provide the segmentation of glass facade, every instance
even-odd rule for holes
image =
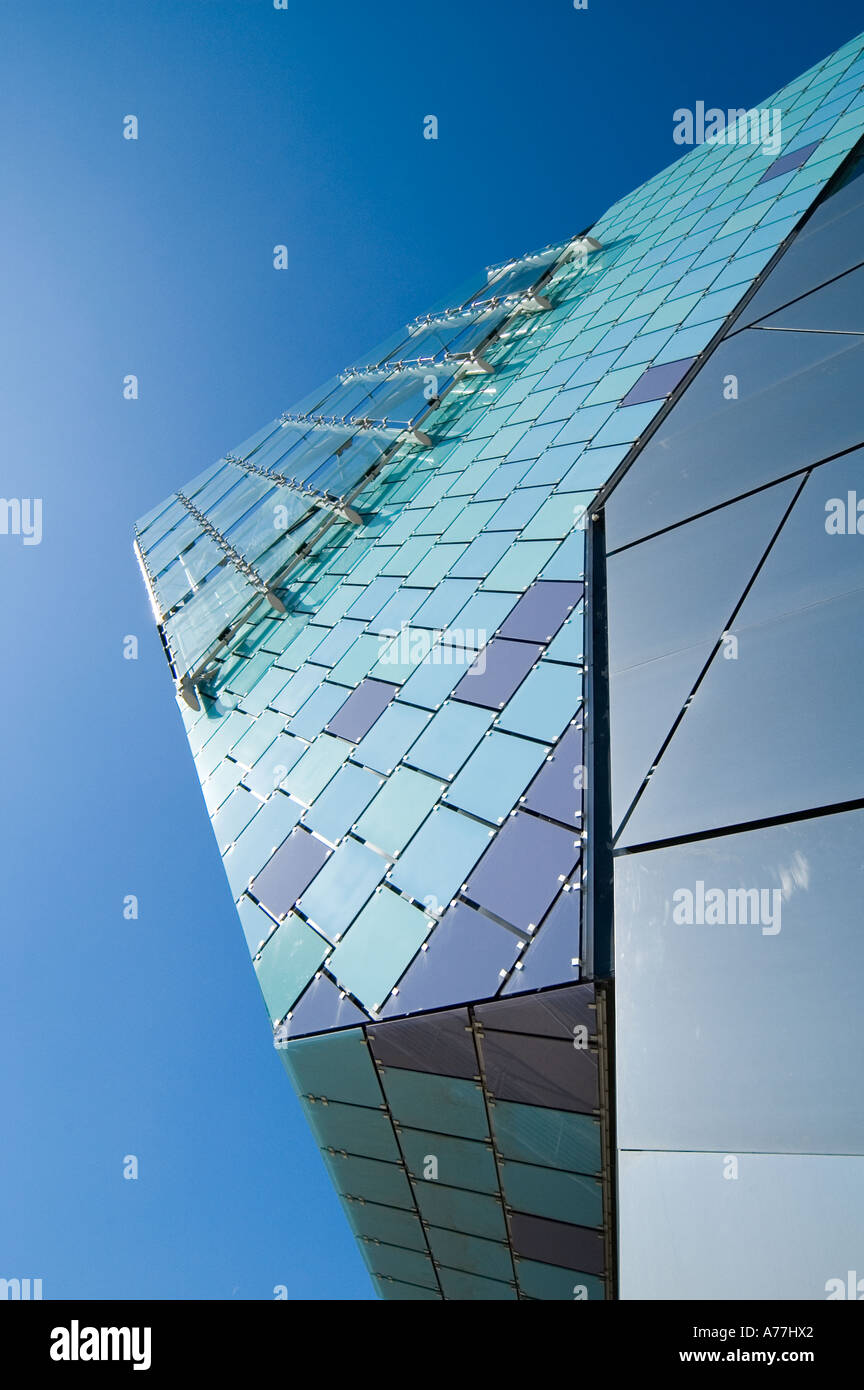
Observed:
[[[857,728],[863,576],[857,491],[864,433],[858,408],[864,275],[864,39],[856,39],[764,103],[783,112],[780,152],[733,140],[697,146],[574,238],[490,270],[264,428],[137,522],[135,540],[215,834],[278,1047],[379,1291],[385,1298],[485,1300],[814,1296],[815,1283],[856,1266],[837,1232],[819,1243],[834,1200],[820,1197],[829,1168],[850,1183],[862,1136],[851,1098],[862,772]],[[771,1258],[748,1259],[761,1208],[778,1244]],[[725,1250],[700,1284],[703,1250]],[[794,1203],[812,1206],[793,1241]]]

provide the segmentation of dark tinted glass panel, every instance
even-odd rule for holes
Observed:
[[[540,995],[512,1001],[501,1001],[480,1005],[474,1011],[475,1017],[488,1030],[525,1033],[561,1038],[572,1039],[574,1026],[585,1025],[593,1036],[596,1026],[593,985],[585,984],[577,987],[550,991]]]
[[[541,647],[525,642],[510,641],[496,638],[489,643],[459,682],[453,693],[454,698],[493,709],[501,709],[518,687],[540,655]]]
[[[523,803],[526,808],[570,826],[578,825],[582,815],[583,759],[583,729],[575,724],[567,730],[527,790]]]
[[[516,1253],[530,1259],[601,1275],[604,1267],[602,1238],[596,1231],[514,1212],[511,1218],[512,1243]]]
[[[252,882],[251,892],[275,917],[287,913],[327,860],[331,852],[322,842],[299,827],[288,838]]]
[[[607,547],[610,551],[861,442],[864,431],[857,395],[864,370],[864,345],[856,338],[808,333],[770,333],[749,329],[734,335],[716,349],[610,497],[606,510]],[[737,382],[738,399],[724,399],[724,384],[730,391]]]
[[[364,680],[352,693],[336,713],[327,726],[328,731],[353,742],[358,742],[369,730],[394,696],[397,688],[393,685],[375,680]]]
[[[501,636],[546,644],[550,641],[582,597],[583,586],[577,583],[540,581],[527,590],[501,627]]]
[[[387,1066],[400,1067],[472,1079],[476,1076],[478,1067],[471,1026],[467,1009],[450,1012],[435,1013],[421,1019],[396,1020],[368,1030],[368,1036],[373,1054],[377,1061]]]
[[[650,367],[623,398],[622,405],[627,406],[662,399],[671,394],[685,375],[695,358],[690,357]]]
[[[818,142],[811,142],[783,155],[770,166],[763,175],[759,182],[761,184],[778,177],[802,166],[817,147]]]
[[[744,1151],[864,1153],[864,1116],[860,1104],[860,984],[864,959],[860,906],[864,892],[864,812],[859,810],[623,857],[616,862],[616,899],[619,1141],[623,1148],[712,1149],[724,1154]]]
[[[519,1161],[589,1174],[599,1174],[602,1164],[600,1122],[592,1116],[533,1105],[498,1101],[493,1110],[493,1125],[496,1148],[503,1157]]]
[[[285,1039],[318,1033],[331,1029],[344,1027],[366,1021],[367,1017],[347,996],[341,998],[341,992],[331,980],[323,975],[312,982],[294,1007],[290,1018],[280,1030]]]
[[[391,1016],[492,996],[515,961],[519,943],[511,933],[464,904],[458,903],[449,909],[433,932],[426,949],[420,951],[399,984],[398,993],[389,999],[383,1013]]]
[[[569,1041],[518,1034],[485,1031],[481,1041],[481,1052],[488,1091],[496,1098],[550,1106],[554,1108],[589,1113],[596,1109],[598,1102],[596,1052],[575,1046]]]
[[[466,897],[522,930],[538,925],[563,883],[571,874],[579,858],[579,845],[573,833],[524,813],[520,812],[509,818],[469,878],[466,888]]]
[[[864,267],[860,267],[800,298],[784,308],[760,320],[757,327],[763,331],[788,330],[854,333],[864,334]]]

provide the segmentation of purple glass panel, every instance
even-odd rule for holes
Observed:
[[[433,1073],[472,1080],[479,1077],[478,1061],[468,1011],[464,1009],[425,1015],[420,1018],[399,1019],[368,1029],[367,1035],[375,1060],[386,1066]]]
[[[532,926],[538,925],[578,861],[580,844],[572,832],[521,812],[509,818],[469,877],[465,892],[466,897],[519,929],[526,931]]]
[[[519,963],[521,968],[514,971],[502,992],[507,995],[578,980],[580,975],[578,960],[580,953],[580,894],[577,890],[561,894],[547,915]]]
[[[774,162],[766,171],[759,181],[759,185],[802,166],[820,143],[817,141],[804,146],[796,150],[789,151]]]
[[[250,892],[276,917],[282,916],[290,910],[332,853],[322,842],[301,828],[297,828],[283,843],[252,882]]]
[[[364,679],[340,707],[326,727],[328,732],[356,743],[366,734],[392,699],[398,688],[393,685],[372,679]]]
[[[511,970],[518,953],[518,942],[513,935],[464,904],[457,904],[446,912],[430,937],[427,949],[421,950],[399,983],[398,994],[389,998],[381,1016],[390,1017],[494,996],[501,983],[501,972]]]
[[[622,406],[638,404],[662,399],[670,395],[682,379],[696,358],[692,356],[687,358],[669,362],[648,368],[641,378],[636,382],[621,402]]]
[[[545,643],[550,641],[582,597],[583,585],[576,582],[554,581],[539,581],[531,586],[520,599],[500,629],[500,637]]]
[[[583,730],[581,725],[573,725],[567,729],[554,749],[550,759],[545,762],[527,790],[523,804],[528,809],[572,827],[581,825],[583,791],[576,784],[583,770]]]
[[[290,1019],[279,1027],[279,1036],[286,1039],[321,1033],[331,1029],[357,1025],[368,1021],[368,1017],[347,997],[340,997],[340,990],[327,976],[321,975],[318,979],[313,980],[293,1009]]]
[[[571,1041],[509,1032],[484,1031],[479,1039],[488,1092],[497,1099],[515,1101],[581,1113],[591,1113],[598,1108],[597,1051],[574,1047]]]
[[[573,1040],[573,1028],[578,1025],[585,1025],[591,1038],[596,1033],[596,1010],[594,1006],[594,986],[588,982],[512,1000],[505,999],[477,1006],[474,1011],[476,1019],[487,1030],[523,1033]]]
[[[540,655],[542,648],[534,644],[493,638],[459,682],[453,693],[453,698],[492,709],[502,709],[524,679]]]
[[[601,1235],[590,1229],[514,1212],[511,1216],[511,1238],[515,1253],[524,1258],[591,1274],[602,1274],[604,1270],[603,1239]]]

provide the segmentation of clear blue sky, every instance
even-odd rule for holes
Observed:
[[[2,603],[2,1004],[0,1008],[0,1277],[42,1277],[45,1297],[266,1298],[282,1283],[294,1298],[370,1299],[372,1288],[278,1059],[224,877],[131,546],[131,521],[380,338],[484,265],[582,230],[614,200],[676,158],[671,113],[679,106],[749,107],[844,42],[861,26],[855,0],[738,0],[706,11],[661,0],[594,0],[577,12],[571,0],[299,3],[277,12],[270,0],[4,0],[0,8],[0,328],[4,496],[43,498],[42,545],[0,535]],[[122,139],[122,118],[133,112],[141,122],[138,142]],[[140,637],[140,660],[122,660],[124,635]],[[123,401],[125,374],[140,377],[140,399]],[[123,920],[124,894],[139,896],[140,919]],[[422,139],[424,115],[438,115],[439,141]],[[123,1181],[125,1154],[139,1157],[139,1181]],[[290,268],[272,269],[274,244],[288,246]]]

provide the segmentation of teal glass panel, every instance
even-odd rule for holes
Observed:
[[[381,572],[384,575],[390,575],[404,577],[417,566],[429,550],[433,542],[431,537],[413,537],[402,543],[395,554],[388,559]]]
[[[346,614],[349,618],[367,621],[373,618],[395,593],[399,586],[399,580],[395,578],[378,578],[371,581],[358,595],[355,600],[349,607]]]
[[[310,1095],[376,1108],[382,1104],[382,1095],[374,1064],[361,1028],[295,1041],[278,1051],[298,1095]]]
[[[482,579],[493,569],[512,544],[517,533],[513,531],[482,532],[470,545],[452,569],[453,578],[465,578]],[[504,584],[498,588],[507,588]]]
[[[361,1241],[360,1250],[370,1270],[374,1274],[391,1279],[398,1279],[404,1288],[409,1282],[431,1290],[438,1291],[438,1282],[432,1260],[429,1253],[403,1249],[393,1246]]]
[[[432,1289],[393,1279],[383,1275],[374,1275],[373,1280],[383,1301],[443,1301],[443,1296]]]
[[[425,1129],[470,1139],[485,1139],[489,1137],[485,1103],[481,1084],[471,1081],[404,1069],[384,1068],[381,1073],[381,1080],[393,1118],[400,1125],[412,1128]]]
[[[524,1259],[516,1258],[517,1281],[521,1292],[529,1298],[541,1300],[574,1301],[602,1301],[605,1297],[604,1283],[596,1276]]]
[[[316,800],[314,806],[306,817],[305,825],[334,844],[345,835],[382,785],[382,779],[373,772],[348,761]]]
[[[266,939],[276,927],[276,923],[256,904],[246,897],[242,897],[237,904],[237,909],[244,935],[250,954],[255,955],[261,947]]]
[[[378,637],[370,634],[363,634],[353,645],[346,654],[331,670],[330,679],[335,682],[353,688],[360,683],[363,678],[367,676],[380,655],[381,641]]]
[[[495,1242],[451,1230],[430,1227],[428,1234],[429,1245],[435,1260],[443,1265],[504,1282],[514,1279],[512,1258],[507,1244]]]
[[[599,1182],[592,1177],[508,1161],[501,1161],[501,1182],[505,1200],[513,1209],[542,1217],[588,1227],[600,1227],[603,1219],[602,1190]]]
[[[404,683],[427,657],[436,640],[435,633],[426,627],[405,627],[400,632],[378,637],[378,659],[371,669],[372,678],[398,685]]]
[[[334,941],[347,930],[352,921],[382,880],[388,866],[386,860],[352,838],[347,838],[334,852],[298,900],[298,905],[303,912],[328,939]]]
[[[405,580],[406,585],[414,587],[433,587],[443,580],[444,576],[454,568],[456,563],[464,553],[465,549],[463,545],[437,542],[427,552],[420,562],[409,571]]]
[[[505,1283],[448,1268],[440,1268],[439,1279],[446,1299],[462,1301],[517,1301],[516,1289]]]
[[[497,501],[479,502],[472,502],[464,506],[462,499],[453,499],[459,501],[461,509],[442,536],[446,542],[469,542],[474,540],[496,511],[499,505]]]
[[[424,1220],[440,1228],[447,1228],[493,1240],[507,1240],[507,1230],[503,1207],[498,1198],[430,1182],[414,1182],[413,1188],[418,1207]]]
[[[402,587],[394,594],[369,623],[369,631],[380,635],[388,631],[397,633],[403,624],[407,624],[428,595],[428,590],[415,589]]]
[[[344,1200],[343,1207],[348,1220],[357,1238],[367,1237],[414,1250],[426,1250],[426,1242],[422,1226],[417,1216],[410,1212],[375,1203]]]
[[[320,1147],[341,1150],[354,1155],[379,1159],[399,1163],[400,1155],[392,1125],[384,1109],[374,1109],[335,1102],[303,1099],[301,1103],[306,1118]]]
[[[455,811],[443,807],[433,812],[414,837],[393,868],[391,879],[396,886],[416,900],[430,906],[433,911],[443,910],[464,883],[471,869],[486,848],[493,832],[483,825]]]
[[[400,766],[393,774],[357,822],[357,834],[390,856],[396,857],[427,816],[443,791],[443,783]]]
[[[516,599],[513,594],[488,591],[478,591],[459,612],[453,619],[451,638],[465,645],[479,649],[498,628],[515,605]]]
[[[260,800],[241,786],[231,793],[212,819],[213,830],[216,837],[220,852],[224,852],[249,823],[262,804]]]
[[[524,527],[536,513],[546,498],[548,489],[541,487],[526,487],[517,489],[504,500],[486,526],[487,532],[508,531],[517,531]]]
[[[375,893],[335,950],[328,967],[342,988],[374,1010],[383,1003],[427,935],[432,925],[428,916],[385,887]]]
[[[296,763],[283,784],[294,798],[309,807],[346,759],[351,747],[344,741],[322,733]]]
[[[521,541],[562,539],[569,534],[573,527],[584,523],[585,512],[594,494],[590,492],[569,492],[556,494],[548,498],[521,535]]]
[[[318,687],[325,673],[323,669],[312,664],[303,666],[292,676],[287,681],[284,687],[274,699],[273,704],[284,716],[293,716]]]
[[[493,1124],[496,1149],[505,1158],[588,1174],[599,1174],[601,1167],[601,1142],[599,1121],[588,1115],[499,1100],[493,1109]]]
[[[378,772],[389,774],[428,723],[430,716],[427,712],[394,700],[385,710],[354,750],[353,759]]]
[[[532,737],[555,741],[571,720],[582,699],[582,675],[569,667],[543,660],[531,671],[503,710],[499,722],[501,728]]]
[[[258,796],[264,799],[281,786],[285,790],[284,783],[291,769],[307,749],[307,743],[287,733],[280,735],[265,751],[243,778],[244,783]]]
[[[585,564],[585,531],[575,530],[561,543],[550,561],[543,569],[541,577],[546,580],[579,580],[584,578]]]
[[[407,755],[407,760],[411,765],[448,780],[454,776],[491,725],[493,717],[492,711],[460,702],[448,702],[433,715]]]
[[[403,1169],[397,1165],[370,1159],[324,1153],[324,1161],[337,1192],[344,1196],[351,1196],[406,1209],[414,1209],[410,1185]]]
[[[339,661],[362,632],[364,625],[362,621],[345,618],[336,623],[333,628],[323,629],[317,625],[309,624],[309,631],[321,639],[304,655],[311,655],[316,664],[328,667]]]
[[[275,1023],[284,1016],[295,1002],[330,950],[327,943],[294,914],[290,914],[267,940],[260,957],[254,964],[258,979],[271,1019]]]
[[[448,803],[500,825],[515,804],[550,750],[547,746],[492,730],[480,743],[445,794]],[[560,667],[572,680],[573,672]]]
[[[491,1145],[434,1133],[400,1128],[400,1142],[409,1174],[419,1183],[432,1181],[476,1191],[498,1194],[498,1177]],[[426,1173],[435,1173],[434,1177],[426,1177]],[[435,1160],[434,1168],[430,1161]]]
[[[489,573],[484,582],[484,589],[499,589],[507,591],[521,592],[530,585],[553,555],[558,545],[558,541],[517,541]]]

